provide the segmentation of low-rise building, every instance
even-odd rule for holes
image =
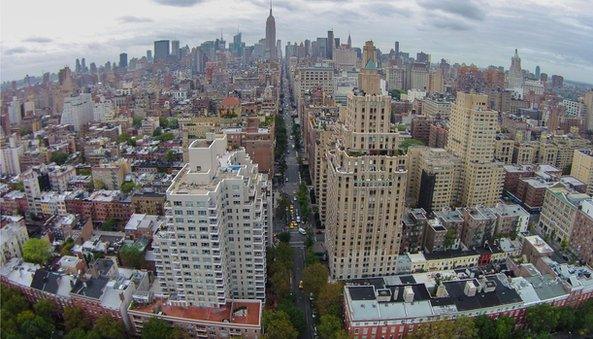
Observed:
[[[262,302],[258,300],[243,300],[239,299],[233,300],[228,300],[226,304],[220,307],[209,307],[187,306],[174,300],[153,298],[147,293],[134,295],[134,302],[130,307],[128,311],[134,335],[140,335],[144,325],[148,320],[155,317],[166,321],[183,329],[192,337],[199,338],[216,338],[239,337],[250,339],[256,339],[261,337]]]
[[[20,258],[22,255],[22,244],[29,239],[28,233],[25,225],[24,218],[20,216],[14,217],[3,216],[0,225],[0,268],[11,259],[14,258]]]

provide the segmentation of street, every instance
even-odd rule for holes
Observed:
[[[276,192],[276,199],[278,199],[281,193],[285,194],[289,201],[294,207],[295,214],[300,216],[299,206],[295,199],[301,181],[297,153],[294,146],[295,139],[292,136],[293,119],[292,115],[294,111],[289,100],[291,95],[287,83],[286,71],[283,66],[282,77],[283,75],[283,86],[282,90],[284,94],[283,99],[281,104],[283,108],[283,116],[286,127],[288,137],[287,144],[287,149],[285,157],[287,167],[284,178]],[[291,233],[290,245],[293,249],[293,265],[291,285],[292,292],[295,297],[296,306],[303,311],[307,325],[306,332],[299,337],[310,339],[315,338],[314,331],[315,322],[312,313],[311,303],[308,296],[303,293],[299,286],[305,264],[306,244],[305,246],[306,236],[298,232],[298,228],[289,229],[284,225],[276,225],[275,230],[276,233],[281,232],[287,229]],[[315,231],[309,228],[309,220],[302,220],[298,227],[301,227],[311,232]]]

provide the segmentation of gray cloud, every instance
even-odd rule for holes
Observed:
[[[378,3],[369,3],[366,7],[370,13],[386,17],[397,15],[402,16],[407,18],[413,15],[409,9],[401,8],[397,8],[390,3],[380,2]]]
[[[4,52],[4,54],[9,55],[23,54],[29,52],[29,51],[27,48],[23,47],[16,47],[8,49]]]
[[[53,41],[53,39],[45,37],[29,37],[31,38],[24,39],[23,42],[40,43],[49,43]]]
[[[200,0],[152,0],[155,2],[159,4],[164,5],[178,7],[191,7],[200,2],[202,1]]]
[[[472,20],[480,21],[484,19],[486,15],[482,7],[478,6],[475,2],[471,1],[445,0],[422,0],[417,2],[420,6],[428,10],[437,10]]]
[[[449,20],[445,18],[438,18],[430,20],[430,25],[436,28],[442,29],[446,29],[456,31],[466,31],[470,29],[471,27],[467,24],[461,21],[457,21]]]
[[[153,22],[152,18],[144,17],[130,16],[132,15],[128,16],[123,16],[118,18],[118,21],[122,23],[138,23]]]

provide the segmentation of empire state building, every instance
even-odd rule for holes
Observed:
[[[272,9],[270,5],[270,12],[268,17],[266,21],[266,57],[269,59],[277,59],[276,36],[275,19],[272,13]]]

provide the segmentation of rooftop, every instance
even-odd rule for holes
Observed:
[[[214,322],[220,323],[225,322],[248,325],[259,326],[261,321],[261,302],[257,300],[235,300],[227,302],[225,306],[218,308],[211,307],[183,306],[172,305],[165,300],[161,299],[155,299],[151,304],[133,304],[129,307],[131,311],[153,314],[162,312],[162,315],[199,321]]]

